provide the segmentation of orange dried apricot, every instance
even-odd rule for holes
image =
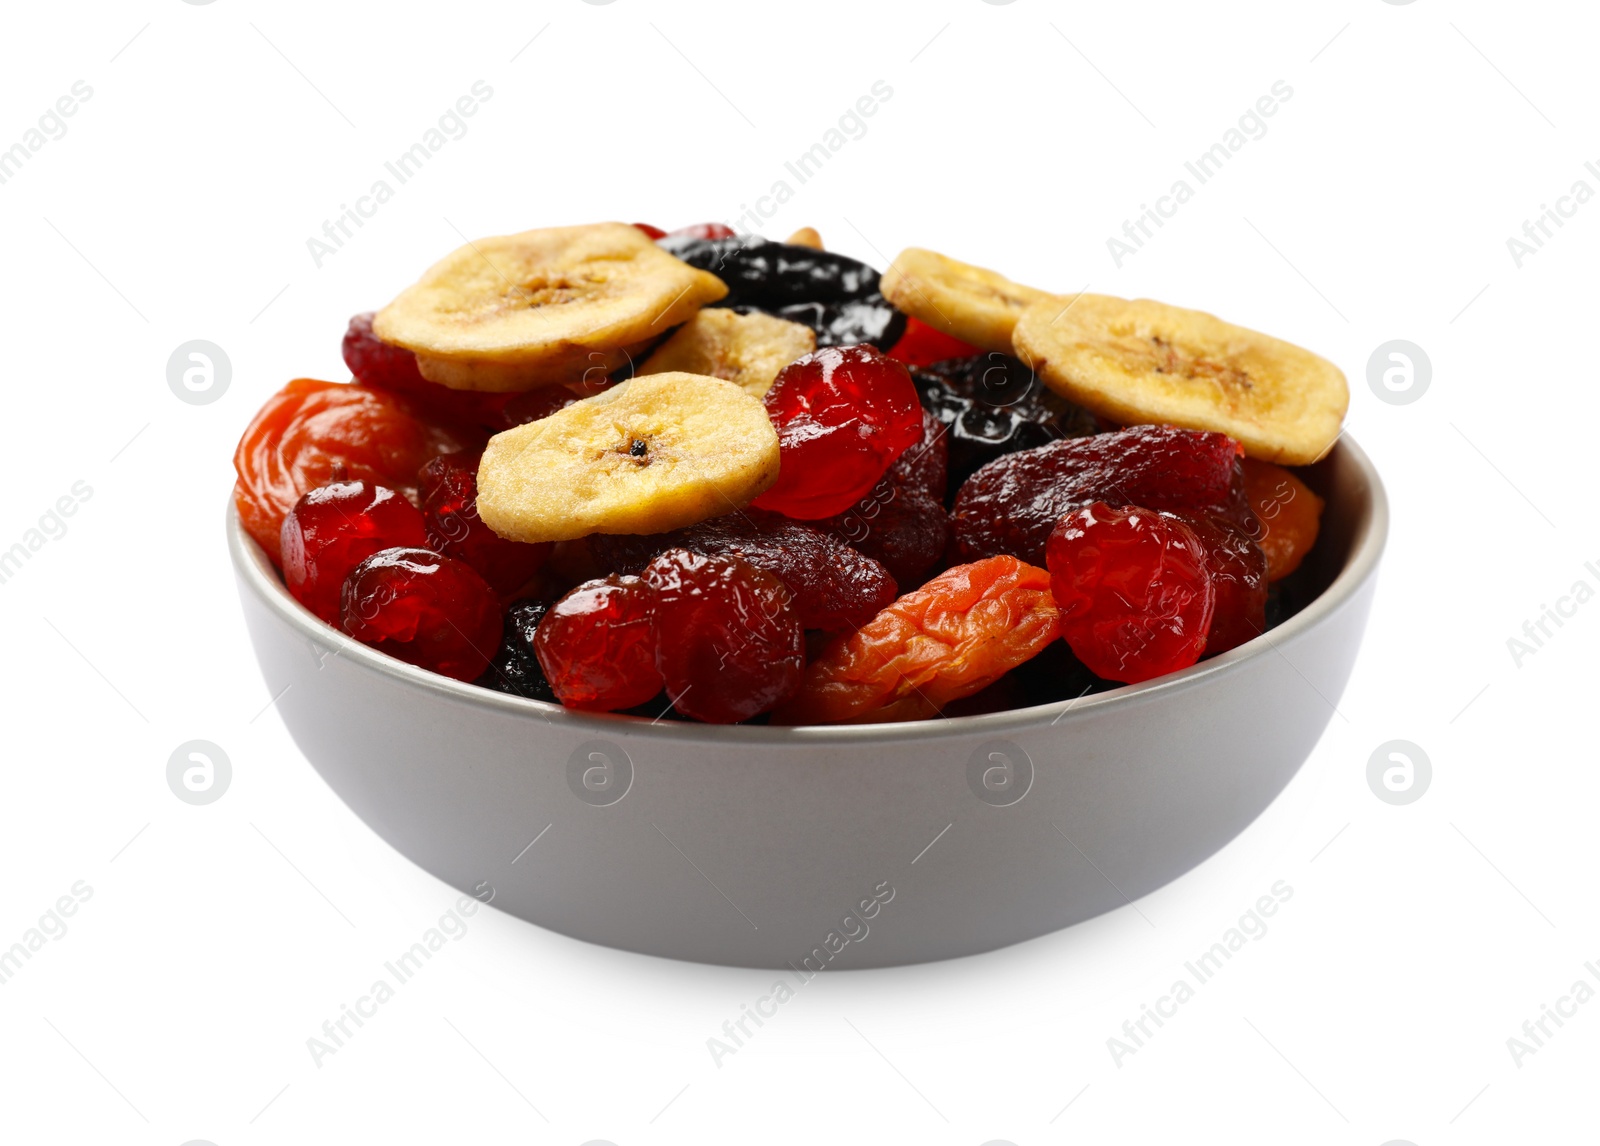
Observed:
[[[1059,613],[1051,595],[1048,571],[1004,555],[950,568],[915,591],[899,598],[858,630],[831,643],[807,669],[800,693],[773,712],[773,724],[892,722],[932,717],[950,702],[974,694],[1044,649],[1060,635]]]
[[[1324,502],[1288,468],[1246,457],[1243,461],[1246,494],[1262,528],[1256,539],[1267,559],[1269,582],[1276,581],[1294,572],[1317,540]]]

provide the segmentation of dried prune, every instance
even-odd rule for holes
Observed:
[[[1242,484],[1236,485],[1238,444],[1226,435],[1161,426],[1138,426],[1106,434],[1055,441],[1040,447],[1005,455],[977,470],[959,490],[950,516],[958,553],[964,561],[1005,552],[1035,563],[1044,561],[1045,545],[1058,520],[1066,513],[1094,501],[1161,509],[1225,512],[1242,502]]]
[[[951,481],[958,487],[980,467],[1003,455],[1044,445],[1054,440],[1091,436],[1098,432],[1094,416],[1047,391],[1027,365],[1007,355],[988,353],[935,363],[913,372],[923,405],[947,427]]]
[[[512,602],[504,613],[501,643],[488,669],[477,682],[480,686],[531,699],[555,702],[557,698],[537,659],[534,647],[534,639],[539,624],[550,609],[547,602],[525,599]]]
[[[1047,571],[1007,557],[997,557],[949,569],[919,589],[900,598],[857,632],[837,638],[807,669],[800,693],[773,713],[774,724],[903,721],[937,716],[946,704],[978,692],[1047,647],[1061,633]]]
[[[755,506],[806,521],[843,512],[868,493],[896,459],[922,437],[922,413],[906,367],[865,345],[817,350],[784,367],[762,400],[778,434],[782,463],[777,481],[753,502]]]
[[[792,592],[794,605],[805,628],[831,630],[861,626],[896,597],[898,584],[885,567],[819,528],[772,513],[749,509],[706,521],[686,529],[655,535],[592,535],[590,548],[601,565],[619,573],[637,574],[659,554],[678,547],[707,555],[732,555],[776,575]]]
[[[732,555],[709,556],[678,548],[661,554],[647,566],[641,578],[653,589],[657,641],[656,662],[676,711],[708,723],[735,723],[766,712],[798,690],[804,668],[804,629],[790,602],[790,591],[777,577]]]
[[[351,636],[383,652],[445,676],[471,682],[482,675],[499,644],[501,627],[498,599],[487,583],[465,563],[422,548],[397,547],[380,551],[363,560],[346,578],[341,592],[341,625]]]
[[[1215,591],[1202,542],[1191,527],[1175,516],[1135,507],[1116,508],[1099,501],[1064,515],[1047,540],[1051,591],[1060,610],[1061,631],[1077,657],[1098,677],[1130,683],[1144,681],[1194,664],[1204,652],[1215,608]]]

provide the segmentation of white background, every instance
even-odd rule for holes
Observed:
[[[1416,1142],[1572,1141],[1591,1124],[1600,1001],[1587,1004],[1519,1067],[1505,1042],[1600,960],[1593,726],[1600,605],[1587,605],[1519,668],[1506,642],[1600,560],[1591,477],[1597,419],[1593,273],[1600,205],[1587,205],[1518,269],[1505,241],[1600,161],[1591,6],[1360,2],[1094,5],[826,0],[780,6],[655,3],[288,4],[134,0],[7,9],[0,148],[12,144],[79,79],[94,95],[0,192],[6,431],[1,549],[80,480],[93,495],[0,591],[7,753],[0,831],[0,945],[9,945],[79,879],[94,895],[0,993],[0,1138],[33,1143],[664,1142]],[[1204,308],[1319,350],[1351,376],[1350,432],[1375,456],[1394,502],[1393,532],[1366,646],[1326,736],[1284,796],[1223,853],[1145,901],[1069,931],[957,963],[824,977],[717,1068],[705,1044],[772,976],[655,960],[582,945],[490,910],[320,1069],[305,1043],[444,910],[455,894],[388,849],[322,785],[270,711],[240,617],[221,532],[234,441],[257,405],[293,375],[345,378],[337,344],[348,314],[381,305],[460,237],[614,218],[678,226],[752,205],[878,79],[894,95],[764,229],[817,226],[831,246],[881,265],[905,244],[940,248],[1045,288],[1148,296]],[[1134,1056],[1115,1064],[1106,1043],[1278,879],[1294,889],[1270,927]],[[495,93],[455,140],[319,270],[305,244],[478,79]],[[1293,98],[1138,254],[1115,266],[1105,242],[1280,79]],[[221,344],[234,365],[231,387],[212,405],[185,405],[166,386],[168,354],[196,337]],[[223,799],[193,808],[167,790],[167,755],[195,737],[222,745],[235,772]],[[1395,737],[1423,746],[1435,777],[1417,803],[1390,807],[1366,785],[1368,755]],[[1365,380],[1373,348],[1400,337],[1426,349],[1432,386],[1409,406],[1380,402]]]

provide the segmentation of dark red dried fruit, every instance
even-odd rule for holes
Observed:
[[[947,465],[946,427],[931,413],[923,412],[923,439],[900,456],[867,496],[846,512],[814,523],[842,541],[885,565],[903,591],[920,584],[944,556],[949,538],[948,520],[943,505]]]
[[[734,556],[708,556],[677,548],[660,555],[647,566],[642,577],[654,591],[658,665],[674,707],[683,714],[708,723],[734,723],[764,713],[799,690],[804,671],[804,632],[787,588],[777,577]]]
[[[1221,512],[1243,502],[1242,483],[1234,488],[1238,443],[1224,434],[1185,430],[1169,426],[1138,426],[1110,433],[1053,442],[1034,449],[1008,454],[980,468],[961,488],[951,513],[953,531],[962,561],[1006,552],[1035,564],[1044,562],[1046,542],[1062,515],[1095,501],[1161,510],[1194,510]]]
[[[1215,591],[1215,608],[1204,653],[1208,657],[1226,651],[1254,638],[1266,629],[1267,559],[1246,525],[1228,515],[1175,511],[1168,515],[1183,521],[1194,531],[1205,552],[1207,569]]]
[[[643,233],[653,241],[665,237],[666,231],[647,223],[636,222],[632,225]]]
[[[980,354],[980,349],[924,323],[914,317],[908,317],[904,333],[887,353],[891,357],[914,367]]]
[[[373,332],[373,312],[352,316],[342,343],[343,358],[355,379],[362,385],[404,395],[423,413],[436,418],[492,429],[503,428],[503,409],[512,395],[455,390],[427,380],[420,374],[414,353],[380,341]]]
[[[778,481],[753,504],[804,521],[843,513],[868,493],[897,458],[921,438],[923,422],[917,393],[905,366],[864,345],[823,348],[784,367],[763,400],[778,434],[782,461]]]
[[[305,493],[283,519],[280,547],[284,580],[290,594],[321,619],[335,626],[339,625],[341,588],[348,574],[365,559],[378,551],[394,547],[419,547],[428,544],[423,516],[398,492],[366,481],[334,482]]]
[[[341,625],[352,637],[397,658],[458,680],[471,681],[481,676],[499,645],[502,625],[497,596],[480,575],[463,562],[425,549],[398,547],[379,551],[361,562],[344,581],[341,599]]]
[[[657,636],[654,612],[654,594],[638,577],[613,575],[581,584],[559,600],[539,623],[534,642],[535,654],[556,696],[568,707],[598,711],[613,711],[638,705],[654,698],[662,690],[662,676],[656,665]]]
[[[1207,569],[1205,549],[1193,530],[1179,518],[1136,507],[1116,508],[1097,502],[1063,515],[1047,541],[1052,596],[1061,612],[1061,631],[1076,656],[1097,676],[1131,684],[1194,665],[1205,649],[1215,606],[1215,591]]]
[[[437,551],[467,562],[500,594],[507,595],[516,592],[538,571],[554,546],[550,544],[524,544],[499,537],[478,517],[476,477],[479,455],[475,453],[445,454],[430,460],[419,472],[419,494],[427,526],[427,543]]]
[[[637,573],[668,549],[680,548],[707,555],[732,555],[775,575],[792,591],[794,606],[805,629],[837,630],[859,627],[893,600],[899,591],[895,580],[880,562],[865,556],[815,525],[793,521],[779,515],[751,509],[702,522],[689,528],[658,535],[595,535],[589,539],[591,549],[602,566],[622,573]]]

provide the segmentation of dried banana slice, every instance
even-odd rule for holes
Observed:
[[[756,398],[761,398],[773,384],[780,369],[815,349],[816,334],[808,327],[763,313],[740,314],[725,308],[710,308],[699,311],[652,354],[636,373],[644,376],[666,372],[686,372],[730,380]]]
[[[455,389],[502,393],[523,391],[559,384],[566,385],[603,379],[631,362],[635,362],[653,345],[653,339],[623,347],[600,349],[578,348],[532,367],[523,364],[494,362],[480,359],[447,358],[416,354],[419,371],[425,379]]]
[[[373,330],[381,340],[417,352],[425,375],[454,388],[502,391],[527,389],[584,371],[590,351],[609,355],[665,333],[728,292],[717,276],[691,267],[661,249],[638,229],[620,222],[535,230],[469,243],[439,261],[376,316]]]
[[[1083,295],[1037,302],[1023,312],[1013,332],[1017,356],[1029,364],[1052,390],[1104,417],[1124,423],[1167,423],[1186,428],[1224,432],[1242,442],[1248,456],[1282,464],[1310,464],[1325,455],[1337,438],[1349,401],[1345,375],[1329,361],[1287,342],[1228,323],[1209,314],[1152,301]]]
[[[595,533],[646,534],[675,530],[741,508],[773,484],[779,471],[779,441],[762,403],[726,379],[675,372],[638,377],[537,421],[498,434],[490,440],[479,465],[477,510],[482,520],[500,536],[523,542],[572,540]]]
[[[881,278],[880,291],[900,310],[949,335],[989,351],[1012,354],[1012,331],[1018,315],[1028,306],[1050,296],[1047,292],[1015,283],[996,272],[961,262],[929,250],[908,248],[900,253]]]

